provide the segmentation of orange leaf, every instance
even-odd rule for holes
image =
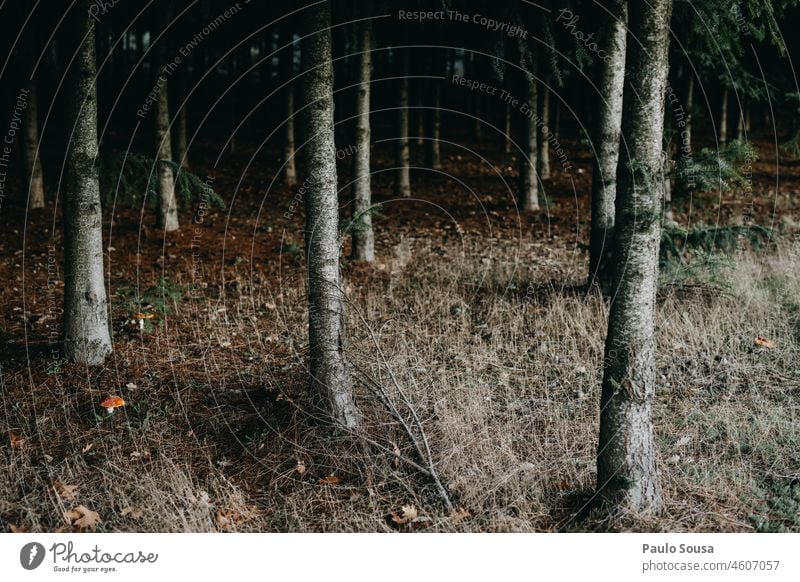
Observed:
[[[467,510],[462,507],[459,507],[452,512],[450,516],[454,522],[459,522],[466,519],[472,517],[472,514]]]
[[[10,444],[13,449],[22,449],[26,444],[26,439],[14,433],[10,433]]]
[[[339,484],[342,480],[338,476],[331,474],[319,480],[319,484],[328,485],[335,485]]]
[[[81,505],[74,508],[65,514],[66,517],[75,528],[82,531],[87,530],[94,530],[97,524],[102,521],[99,514],[82,505]]]
[[[754,340],[755,345],[762,347],[771,349],[776,347],[775,342],[763,336],[757,336]]]
[[[59,481],[54,481],[53,488],[57,495],[63,499],[70,501],[76,499],[76,491],[79,487],[76,485],[67,485]]]
[[[399,525],[403,525],[408,523],[418,518],[418,511],[414,505],[405,505],[401,507],[400,512],[392,512],[391,517],[392,521]]]

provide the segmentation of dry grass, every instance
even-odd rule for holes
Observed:
[[[102,515],[99,531],[381,531],[397,528],[389,514],[410,503],[419,511],[417,521],[399,528],[435,531],[569,531],[635,529],[663,531],[747,531],[755,528],[800,530],[800,520],[789,515],[800,472],[800,370],[797,365],[800,334],[800,245],[787,245],[770,255],[742,253],[725,276],[727,288],[665,286],[660,294],[657,435],[667,509],[664,515],[644,522],[607,521],[591,507],[606,305],[600,296],[567,284],[582,282],[583,258],[553,247],[496,244],[489,253],[483,240],[434,250],[424,241],[404,241],[373,271],[348,267],[350,354],[366,419],[368,443],[320,424],[305,391],[305,312],[296,268],[288,268],[277,286],[250,280],[245,264],[231,277],[222,299],[178,302],[166,325],[143,337],[118,334],[116,356],[101,373],[65,366],[32,387],[24,371],[3,374],[5,396],[0,431],[27,439],[23,447],[0,446],[0,520],[38,532],[67,527],[62,512],[80,503]],[[400,425],[374,393],[381,393],[422,440],[412,414],[417,415],[430,447],[432,461],[454,504],[470,513],[448,514],[430,477],[411,464],[426,466]],[[111,390],[124,392],[129,406],[109,419],[95,416],[95,402]],[[75,500],[64,499],[52,489],[54,481],[79,486]],[[752,345],[756,334],[769,337],[777,347],[763,350]],[[34,391],[50,395],[35,406],[28,397]]]

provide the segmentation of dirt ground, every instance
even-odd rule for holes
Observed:
[[[106,207],[104,229],[115,352],[103,368],[65,364],[59,346],[63,289],[61,220],[50,184],[46,211],[31,212],[8,202],[0,214],[1,344],[0,528],[15,531],[556,531],[630,530],[627,521],[609,522],[591,511],[599,386],[607,301],[586,287],[591,160],[576,142],[565,142],[573,169],[566,173],[553,161],[553,177],[543,183],[543,211],[527,216],[515,210],[516,160],[490,143],[472,143],[474,151],[443,147],[444,172],[412,171],[413,199],[394,199],[389,145],[376,144],[373,194],[382,207],[374,218],[377,260],[371,267],[344,261],[343,270],[349,302],[349,354],[367,424],[365,436],[341,434],[320,422],[305,387],[306,333],[303,275],[302,207],[297,191],[273,182],[278,152],[254,152],[244,143],[213,170],[214,144],[200,143],[192,152],[192,171],[212,181],[229,208],[181,209],[182,229],[163,237],[149,208]],[[761,249],[742,249],[727,263],[683,286],[667,280],[660,293],[657,430],[667,512],[634,527],[665,531],[798,531],[800,502],[800,367],[800,289],[796,229],[800,215],[800,163],[774,160],[774,144],[762,140],[750,190],[699,193],[675,200],[676,221],[683,226],[755,223],[775,229],[775,240]],[[342,223],[348,222],[350,158],[340,160]],[[97,406],[109,393],[123,396],[127,406],[110,416]],[[139,310],[156,314],[142,332],[132,318]],[[765,336],[774,346],[753,345],[755,336]],[[413,159],[421,166],[422,146],[413,146]],[[450,509],[435,483],[443,483]]]

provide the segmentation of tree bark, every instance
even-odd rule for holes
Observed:
[[[89,365],[101,365],[112,350],[108,322],[108,308],[104,277],[101,202],[96,162],[98,158],[95,30],[95,21],[89,14],[89,0],[79,0],[73,8],[68,29],[79,48],[70,70],[67,86],[69,91],[66,118],[75,121],[66,156],[64,192],[65,305],[64,318],[64,350],[67,360]]]
[[[720,145],[725,145],[727,142],[728,111],[728,88],[723,91],[720,116],[719,139]]]
[[[305,197],[306,220],[305,236],[308,270],[310,381],[314,394],[320,396],[334,423],[349,428],[360,425],[360,415],[353,398],[352,380],[344,351],[344,295],[341,283],[339,252],[337,177],[334,131],[333,69],[331,59],[330,2],[323,2],[310,9],[307,20],[308,30],[303,42],[303,56],[306,60],[305,95],[309,103],[306,114],[307,131],[306,160],[308,176]]]
[[[39,144],[38,111],[38,92],[37,81],[31,81],[28,103],[25,131],[25,165],[29,182],[29,204],[32,209],[40,209],[45,207],[45,199],[43,173],[41,160],[38,154]]]
[[[284,96],[284,136],[283,149],[284,165],[283,184],[291,188],[297,185],[297,178],[295,154],[294,87],[294,83],[290,82],[294,75],[294,45],[289,43],[293,42],[293,32],[288,32],[284,34],[282,45],[288,45],[280,59],[281,72],[284,82],[289,82],[285,89]]]
[[[615,293],[610,307],[600,411],[597,488],[599,496],[615,511],[631,511],[637,513],[657,513],[662,508],[662,495],[657,471],[652,412],[656,383],[655,303],[656,299],[663,182],[661,178],[664,104],[668,63],[668,49],[671,0],[653,0],[629,4],[629,31],[635,42],[628,43],[626,58],[629,75],[624,85],[622,132],[626,149],[618,167],[614,277]]]
[[[511,121],[511,109],[509,104],[506,104],[504,114],[504,125],[503,148],[504,153],[510,153],[512,150]]]
[[[694,83],[694,75],[690,72],[687,84],[686,101],[686,120],[684,129],[685,135],[682,140],[681,147],[687,148],[687,151],[691,152],[693,120],[692,118]]]
[[[175,188],[174,172],[170,162],[172,162],[168,89],[168,71],[162,56],[157,69],[157,94],[155,129],[155,137],[158,183],[158,205],[157,226],[168,232],[178,230],[179,226]],[[159,55],[164,55],[163,51],[158,50]]]
[[[370,150],[371,138],[370,115],[371,51],[371,23],[367,20],[360,24],[361,47],[359,88],[357,98],[357,119],[355,165],[355,196],[352,223],[352,256],[353,260],[370,262],[374,260],[374,236],[371,215]]]
[[[184,73],[180,73],[176,80],[176,88],[175,95],[178,107],[173,134],[173,140],[175,156],[181,167],[186,170],[189,170],[188,151],[188,125],[186,95],[186,82]]]
[[[525,83],[527,91],[527,110],[523,112],[524,117],[523,130],[523,152],[520,158],[520,167],[519,171],[520,181],[520,207],[522,211],[535,211],[539,209],[538,192],[538,182],[536,173],[537,163],[537,135],[538,131],[537,122],[537,83],[533,74],[523,73]]]
[[[540,114],[542,122],[538,132],[538,137],[539,141],[538,148],[538,159],[539,177],[543,180],[550,178],[549,144],[549,140],[546,134],[549,130],[549,90],[547,86],[543,86],[541,101],[541,107]]]
[[[428,126],[426,146],[426,165],[435,170],[441,169],[440,135],[441,135],[441,86],[439,80],[432,80],[433,85],[431,90],[432,94],[431,107],[428,111]]]
[[[396,195],[400,197],[411,197],[410,176],[409,126],[409,116],[408,77],[409,63],[407,50],[403,50],[400,56],[400,87],[398,117],[398,136],[396,156],[396,164],[398,168],[398,175],[396,185]]]
[[[627,1],[616,0],[608,5],[612,13],[609,17],[603,38],[606,59],[600,63],[601,68],[598,83],[601,100],[594,132],[594,143],[595,155],[593,161],[589,259],[589,282],[596,281],[604,290],[610,286],[612,253],[615,220],[616,178],[619,153],[625,72],[627,21]]]

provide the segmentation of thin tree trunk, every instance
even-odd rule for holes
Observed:
[[[686,118],[684,130],[685,134],[682,138],[682,142],[681,147],[685,148],[687,152],[691,152],[692,144],[692,137],[693,121],[692,114],[693,106],[694,76],[690,71],[687,84],[686,103]]]
[[[525,83],[527,91],[527,100],[528,110],[524,111],[523,136],[523,153],[520,157],[520,166],[519,170],[520,182],[520,207],[522,211],[535,211],[539,209],[538,192],[538,182],[536,172],[538,155],[537,154],[537,83],[533,74],[523,73]]]
[[[720,145],[725,145],[727,142],[728,111],[728,88],[723,91],[720,116],[719,139]]]
[[[172,162],[168,89],[168,73],[166,64],[159,63],[157,84],[158,90],[156,109],[156,153],[158,180],[158,219],[157,226],[168,232],[178,230],[179,226],[175,188],[174,172],[170,163]]]
[[[441,86],[438,80],[433,80],[431,108],[428,112],[428,124],[429,128],[427,133],[428,137],[426,144],[426,163],[428,167],[437,170],[441,169],[440,137],[441,123]]]
[[[554,135],[556,140],[559,140],[560,136],[560,128],[562,107],[561,106],[560,100],[557,100],[555,105],[554,122]]]
[[[409,63],[407,50],[403,50],[400,56],[401,61],[400,66],[400,88],[398,116],[398,133],[396,166],[398,166],[398,175],[396,185],[396,195],[400,197],[411,197],[410,176],[409,128],[409,118],[408,75]]]
[[[29,180],[29,204],[32,209],[45,208],[45,199],[43,173],[41,160],[38,155],[39,143],[38,112],[38,94],[37,81],[31,81],[26,120],[25,143],[25,165]]]
[[[173,139],[175,158],[183,169],[189,170],[188,151],[188,125],[187,114],[186,91],[186,81],[183,73],[180,73],[176,80],[176,88],[175,95],[178,107],[173,134]]]
[[[425,141],[425,110],[422,90],[418,91],[416,118],[416,123],[417,127],[416,132],[417,133],[416,142],[418,146],[424,145]]]
[[[283,149],[284,165],[283,184],[289,187],[294,187],[297,183],[297,178],[295,154],[295,131],[294,108],[294,83],[289,83],[286,87],[284,93],[284,136]],[[294,44],[283,49],[284,53],[280,58],[281,74],[285,83],[294,77]],[[293,32],[287,32],[283,38],[282,44],[286,45],[293,41]]]
[[[550,178],[549,144],[549,140],[546,134],[549,130],[549,89],[545,84],[542,91],[541,106],[540,115],[542,122],[538,132],[538,137],[539,141],[538,148],[539,177],[543,180]]]
[[[608,6],[612,13],[605,28],[604,47],[606,58],[601,64],[598,86],[600,93],[600,106],[596,116],[594,143],[595,155],[593,161],[590,237],[589,252],[589,282],[597,281],[603,289],[607,289],[610,283],[615,214],[617,168],[619,156],[626,49],[627,4],[625,0],[616,0]]]
[[[745,118],[745,110],[746,108],[743,103],[740,108],[738,119],[737,130],[737,141],[743,142],[745,138],[746,129],[745,128],[746,123]]]
[[[503,148],[504,153],[509,153],[512,151],[511,120],[511,110],[510,105],[506,103],[504,114],[504,125]]]
[[[74,8],[68,30],[80,47],[70,69],[67,87],[70,92],[65,118],[75,121],[66,156],[64,198],[64,226],[65,272],[64,351],[67,360],[90,365],[101,365],[112,350],[108,322],[108,308],[104,277],[101,202],[96,162],[98,157],[95,31],[95,21],[89,14],[89,0],[79,0]]]
[[[311,385],[315,394],[321,396],[334,423],[350,428],[360,425],[360,414],[354,402],[351,376],[344,352],[345,339],[344,326],[344,295],[341,282],[339,255],[337,176],[334,130],[333,70],[331,57],[330,8],[329,1],[312,7],[307,17],[308,33],[303,40],[303,55],[306,60],[305,87],[304,95],[309,101],[306,115],[308,140],[305,150],[308,177],[305,198],[306,215],[305,234],[308,269],[309,339]]]
[[[361,22],[361,43],[359,91],[357,97],[357,121],[355,162],[355,197],[352,224],[352,256],[353,260],[370,262],[374,260],[374,236],[371,217],[370,148],[371,137],[370,118],[371,49],[371,25],[369,20]]]
[[[624,87],[622,131],[626,148],[618,170],[614,277],[615,293],[610,307],[600,411],[600,435],[598,449],[597,491],[613,510],[656,513],[662,508],[662,496],[657,469],[652,412],[656,386],[656,365],[655,316],[663,182],[661,178],[664,101],[668,64],[668,49],[671,0],[654,0],[629,4],[629,32],[634,42],[628,43],[626,58],[629,74]]]

